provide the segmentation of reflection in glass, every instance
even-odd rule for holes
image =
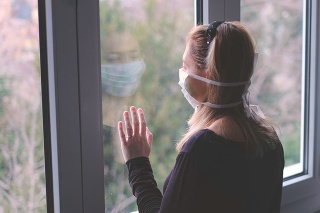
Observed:
[[[253,102],[258,102],[261,106],[264,112],[274,120],[278,124],[281,129],[280,137],[284,147],[286,164],[286,168],[284,172],[284,176],[290,175],[286,172],[290,168],[296,168],[293,170],[297,173],[302,171],[302,149],[301,130],[303,130],[301,115],[302,104],[304,100],[303,95],[302,74],[304,69],[303,64],[303,5],[304,1],[299,0],[271,1],[241,0],[241,20],[247,23],[253,31],[258,44],[259,59],[253,81],[251,98]]]
[[[0,1],[0,114],[0,213],[15,212],[33,213],[46,212],[46,199],[44,165],[44,149],[43,145],[41,92],[40,81],[38,23],[38,11],[37,0],[16,0],[12,1]]]
[[[102,65],[101,69],[102,73],[102,85],[103,91],[112,96],[119,97],[125,97],[133,95],[136,91],[138,87],[141,75],[145,69],[145,65],[143,60],[140,55],[138,46],[137,42],[131,34],[127,32],[112,32],[108,37],[104,43],[105,52],[102,58]]]
[[[131,191],[127,177],[127,170],[122,155],[116,125],[122,118],[122,112],[132,105],[143,108],[145,113],[149,128],[154,133],[153,149],[150,158],[159,187],[161,190],[165,179],[174,164],[177,153],[175,149],[175,143],[185,131],[186,123],[182,123],[191,114],[192,109],[186,102],[181,94],[178,82],[178,70],[181,65],[181,58],[185,45],[185,35],[194,24],[194,5],[192,0],[177,0],[168,2],[159,0],[150,0],[146,1],[138,0],[130,1],[100,0],[101,61],[102,91],[104,136],[105,184],[105,198],[106,212],[128,212],[137,211],[136,200]]]

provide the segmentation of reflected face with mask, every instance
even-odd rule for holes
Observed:
[[[137,41],[134,38],[130,33],[124,32],[119,33],[113,33],[107,36],[103,45],[104,52],[102,52],[102,85],[103,91],[110,95],[117,97],[125,97],[133,95],[138,87],[140,78],[145,69],[145,65],[143,60],[141,59]]]

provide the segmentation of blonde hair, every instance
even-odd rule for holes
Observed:
[[[254,41],[248,30],[239,22],[226,22],[217,27],[216,35],[213,41],[208,46],[205,32],[209,25],[202,25],[192,28],[187,37],[187,43],[189,44],[190,54],[194,61],[198,72],[205,72],[207,78],[221,82],[241,82],[250,80],[253,73],[255,46]],[[223,117],[227,116],[233,119],[237,124],[244,135],[247,139],[246,147],[248,152],[254,155],[262,156],[267,147],[274,147],[278,140],[271,119],[262,119],[258,122],[250,117],[247,117],[242,103],[235,107],[218,109],[200,105],[191,117],[188,122],[189,127],[187,132],[177,144],[177,149],[179,152],[188,139],[197,132],[202,129],[208,128],[213,122]],[[224,87],[212,85],[208,85],[208,91],[205,101],[217,104],[226,104],[241,101],[246,86]]]

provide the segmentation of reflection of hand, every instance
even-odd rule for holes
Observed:
[[[139,157],[149,157],[151,151],[152,143],[153,136],[146,125],[145,116],[144,118],[143,110],[139,108],[137,111],[133,105],[130,109],[132,120],[133,127],[129,119],[129,114],[128,110],[123,113],[126,130],[126,135],[123,126],[123,124],[120,120],[118,123],[118,130],[121,143],[121,147],[123,155],[125,162],[131,159]]]

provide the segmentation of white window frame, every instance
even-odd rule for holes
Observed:
[[[306,141],[304,141],[306,158],[304,174],[298,175],[292,178],[286,179],[283,183],[283,190],[281,212],[286,213],[304,213],[315,212],[320,209],[320,134],[320,59],[320,26],[320,2],[316,0],[307,0],[306,9],[308,13],[306,17],[305,35],[304,39],[306,43],[304,53],[306,55],[304,63],[306,78],[304,80],[306,95],[305,111],[305,116],[309,116],[305,120],[306,132],[304,132]],[[203,0],[203,16],[204,23],[208,23],[217,20],[231,21],[240,20],[240,0]]]
[[[102,123],[100,73],[99,0],[45,0],[39,2],[40,45],[43,104],[47,191],[47,204],[49,213],[70,212],[92,212],[101,213],[105,212],[104,199]],[[319,42],[320,32],[320,3],[316,0],[309,0],[312,5],[309,25],[310,33],[308,37],[309,47],[307,54],[306,66],[309,70],[309,101],[307,105],[310,114],[308,122],[308,145],[306,150],[308,153],[307,174],[285,181],[283,185],[282,212],[289,213],[314,212],[320,208],[320,93],[315,91],[320,91],[320,46]],[[195,0],[203,9],[203,22],[208,23],[214,20],[240,20],[240,0]]]

